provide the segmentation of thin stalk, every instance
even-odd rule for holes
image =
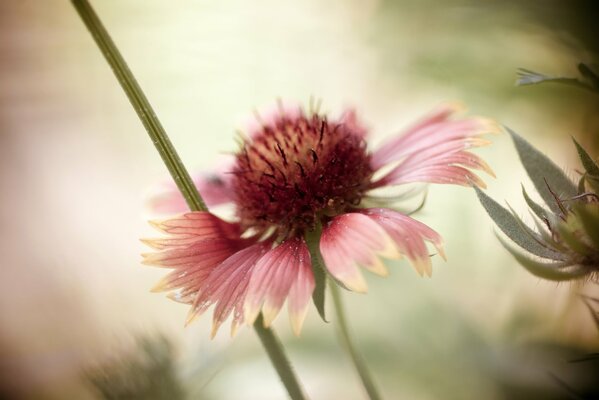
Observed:
[[[356,349],[351,339],[342,303],[341,295],[338,284],[331,280],[330,286],[334,307],[337,317],[337,324],[339,336],[351,359],[359,375],[363,385],[368,395],[371,400],[380,400],[381,398],[368,369],[363,359]]]
[[[280,378],[282,381],[291,399],[296,400],[302,400],[306,398],[300,385],[294,375],[294,372],[290,363],[282,349],[282,345],[272,330],[264,327],[263,316],[259,314],[254,324],[254,328],[260,339],[273,365],[275,365]]]
[[[138,116],[145,128],[171,175],[192,211],[207,211],[206,206],[172,144],[149,102],[113,41],[87,0],[72,0],[73,4],[85,24],[92,35],[96,43],[112,69],[121,86],[125,92]]]
[[[192,211],[208,211],[206,206],[198,191],[150,104],[114,43],[98,17],[87,0],[72,0],[73,4],[113,71],[116,77],[126,94],[180,191]],[[267,352],[272,363],[290,396],[294,400],[301,400],[305,399],[298,381],[280,343],[273,330],[263,326],[262,316],[260,315],[255,323],[254,328]]]

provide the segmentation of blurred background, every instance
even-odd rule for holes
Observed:
[[[149,187],[168,178],[166,170],[126,98],[85,27],[68,1],[3,0],[0,4],[0,280],[0,398],[101,399],[97,383],[110,373],[130,366],[141,375],[146,365],[158,378],[138,385],[170,385],[194,399],[283,399],[286,395],[252,330],[243,328],[233,340],[223,331],[211,342],[208,315],[185,329],[183,325],[188,308],[148,291],[166,270],[141,266],[139,254],[146,250],[137,238],[154,236],[144,202]],[[257,109],[273,104],[277,97],[307,104],[310,95],[323,99],[323,109],[335,114],[353,105],[371,129],[374,144],[381,141],[445,100],[461,100],[473,114],[489,116],[517,131],[572,174],[579,165],[569,136],[576,136],[595,158],[599,153],[599,107],[594,93],[555,84],[514,87],[518,67],[556,75],[577,76],[576,63],[596,61],[598,46],[594,26],[599,19],[592,1],[504,1],[436,0],[224,1],[211,1],[106,0],[91,2],[134,72],[189,170],[209,169],[223,153],[235,150],[234,133]],[[354,335],[386,399],[566,398],[575,394],[596,395],[597,364],[568,362],[598,350],[598,331],[579,294],[597,295],[597,285],[547,283],[521,269],[496,240],[492,223],[470,189],[435,185],[419,218],[444,235],[448,262],[435,258],[433,279],[421,279],[405,261],[397,262],[387,280],[368,275],[369,295],[346,293],[345,301]],[[309,395],[314,399],[365,399],[355,372],[336,342],[334,330],[310,310],[301,338],[293,337],[284,312],[274,324]],[[488,179],[488,192],[499,201],[506,200],[527,219],[520,184],[530,185],[508,136],[498,134],[490,147],[478,151],[496,171],[497,179]],[[144,398],[158,398],[159,389],[147,391]]]

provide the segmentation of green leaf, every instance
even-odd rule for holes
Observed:
[[[587,175],[586,173],[584,174],[583,174],[579,180],[577,188],[578,192],[579,195],[585,193],[585,179]]]
[[[561,238],[566,245],[576,253],[585,255],[587,256],[593,254],[593,249],[591,248],[574,233],[568,226],[563,224],[558,224],[557,229]]]
[[[524,249],[537,256],[554,260],[563,260],[563,256],[560,253],[553,251],[537,242],[523,227],[524,223],[486,194],[480,189],[474,185],[473,186],[481,203],[489,215],[501,230],[503,232],[518,245]]]
[[[577,187],[565,174],[562,170],[558,167],[548,158],[519,135],[510,129],[506,127],[513,140],[521,161],[534,185],[537,190],[545,202],[554,213],[559,213],[560,209],[548,187],[561,198],[571,198],[577,195]]]
[[[576,140],[573,136],[572,139],[577,149],[579,156],[584,167],[588,174],[594,176],[599,177],[599,167],[585,150]]]
[[[596,194],[599,194],[599,177],[597,177],[586,174],[585,176],[585,180]]]
[[[325,307],[325,295],[327,283],[327,276],[323,260],[319,248],[319,244],[322,228],[319,226],[311,232],[306,233],[306,241],[310,254],[312,266],[312,269],[315,281],[315,288],[312,295],[313,302],[320,316],[324,322],[328,322],[326,318]]]
[[[591,205],[578,205],[580,206],[575,206],[574,210],[579,217],[581,223],[596,249],[599,249],[599,212],[593,212],[587,208]]]
[[[527,204],[537,217],[541,219],[541,220],[548,219],[548,212],[540,205],[532,200],[527,193],[525,189],[524,185],[521,185],[523,195]]]
[[[524,268],[534,275],[541,278],[554,281],[561,281],[577,279],[582,277],[587,274],[587,270],[583,267],[578,265],[569,265],[563,262],[547,262],[534,260],[524,255],[515,249],[504,239],[498,235],[498,238],[501,243]]]

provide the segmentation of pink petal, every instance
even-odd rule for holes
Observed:
[[[299,258],[298,274],[289,291],[288,304],[288,311],[293,331],[298,337],[299,335],[311,301],[311,297],[315,287],[315,283],[311,265],[310,255],[307,247],[302,247]]]
[[[407,132],[389,140],[373,153],[372,164],[375,170],[391,162],[396,161],[427,148],[449,141],[456,140],[466,140],[466,139],[479,136],[485,133],[495,132],[499,129],[493,121],[487,119],[472,117],[468,118],[456,119],[451,120],[446,118],[441,120],[436,119],[426,120],[421,123],[415,128],[408,129]]]
[[[360,213],[348,213],[336,217],[324,226],[320,242],[320,250],[327,269],[331,274],[348,289],[359,292],[367,292],[367,285],[357,266],[360,265],[380,275],[387,275],[387,270],[376,254],[394,256],[393,245],[385,231],[375,222]]]
[[[370,218],[384,228],[393,240],[402,254],[405,254],[420,275],[426,274],[431,277],[432,271],[430,257],[426,246],[425,241],[431,242],[437,249],[440,255],[445,259],[442,244],[442,239],[439,234],[424,224],[410,217],[390,209],[382,208],[373,208],[369,209],[365,209],[361,212]]]
[[[231,175],[227,172],[231,170],[232,160],[226,159],[214,172],[199,174],[193,177],[193,181],[201,195],[207,206],[211,207],[234,201],[234,193],[231,186]],[[171,214],[184,212],[189,209],[184,199],[179,190],[173,182],[169,181],[158,185],[152,189],[148,197],[147,205],[151,212],[159,214]]]
[[[449,119],[454,110],[450,107],[445,107],[411,128],[404,134],[389,141],[373,153],[372,164],[375,170],[393,162],[400,162],[388,174],[372,184],[373,188],[389,185],[394,185],[411,182],[446,183],[469,185],[471,181],[483,186],[482,180],[468,170],[471,169],[480,169],[494,176],[492,171],[486,163],[477,156],[465,150],[491,143],[479,136],[484,133],[495,132],[499,129],[494,122],[480,118]]]
[[[292,287],[298,280],[299,275],[306,273],[306,266],[310,267],[310,257],[307,247],[303,238],[292,238],[283,242],[264,255],[257,263],[252,273],[244,306],[245,321],[252,325],[261,309],[263,314],[265,327],[270,325],[279,312]],[[293,306],[302,306],[301,301]],[[304,300],[301,295],[298,300]],[[296,291],[302,289],[297,287]]]
[[[152,291],[169,291],[178,290],[177,293],[171,293],[170,297],[180,302],[189,303],[193,302],[206,281],[213,282],[209,278],[216,268],[244,248],[251,245],[255,240],[249,239],[240,239],[240,230],[239,225],[226,222],[207,212],[192,212],[167,220],[153,223],[156,227],[168,237],[143,241],[159,251],[144,254],[143,264],[172,268],[172,272],[167,275],[154,287]]]
[[[241,311],[251,274],[256,263],[269,248],[271,244],[262,242],[243,249],[230,256],[210,272],[209,276],[198,285],[197,293],[188,317],[187,324],[202,313],[214,303],[212,338],[215,336],[221,324],[234,312],[231,330],[232,335],[243,320],[243,315]]]
[[[471,183],[474,183],[480,187],[486,188],[485,182],[479,177],[467,169],[458,166],[450,165],[440,165],[442,166],[433,165],[418,170],[414,170],[408,173],[403,174],[399,173],[394,173],[383,180],[384,185],[396,185],[408,183],[422,182],[442,184],[452,184],[466,186],[470,186]]]

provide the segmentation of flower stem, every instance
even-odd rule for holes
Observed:
[[[294,375],[294,372],[289,361],[286,356],[278,339],[272,330],[264,327],[262,314],[259,314],[254,324],[254,328],[260,339],[272,363],[276,368],[280,378],[282,381],[291,399],[296,400],[302,400],[306,398],[299,383]]]
[[[98,17],[87,0],[72,0],[73,4],[113,71],[155,146],[181,193],[192,211],[208,211],[204,202],[150,104],[114,43]],[[274,366],[289,394],[293,400],[303,400],[305,396],[280,343],[273,330],[263,326],[262,316],[260,315],[255,323],[254,327]]]
[[[122,87],[168,169],[177,186],[184,197],[191,211],[207,211],[206,206],[172,144],[149,102],[111,38],[96,14],[87,0],[73,0],[73,5],[86,25]]]
[[[330,287],[335,311],[337,315],[337,325],[340,338],[350,357],[359,375],[363,385],[368,395],[371,400],[380,400],[381,398],[368,369],[363,359],[356,349],[351,339],[342,303],[341,294],[337,283],[331,280]]]

